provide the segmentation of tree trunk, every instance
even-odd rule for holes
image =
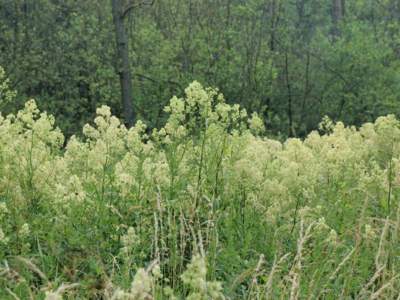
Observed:
[[[332,0],[332,12],[333,30],[333,34],[334,36],[338,36],[340,34],[339,29],[339,24],[343,17],[344,17],[345,9],[345,0]]]
[[[289,75],[288,54],[286,50],[285,55],[285,69],[286,81],[288,97],[288,101],[287,112],[289,124],[289,128],[288,133],[289,137],[295,137],[296,135],[293,122],[293,118],[292,99],[292,90],[289,77]]]
[[[123,6],[123,1],[119,0],[112,0],[112,6],[113,22],[115,27],[115,31],[117,54],[117,71],[119,75],[120,79],[122,103],[125,124],[129,127],[133,126],[135,120],[135,116],[132,103],[133,99],[132,78],[130,67],[129,52],[129,42],[128,37],[124,23]]]
[[[270,28],[271,28],[270,38],[269,42],[270,46],[270,49],[273,53],[275,50],[275,39],[276,21],[276,4],[275,0],[272,0],[269,7],[270,10],[269,15],[270,13],[271,24]]]

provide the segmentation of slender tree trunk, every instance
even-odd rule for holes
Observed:
[[[226,4],[226,15],[225,28],[226,32],[228,32],[230,30],[231,24],[231,4],[232,0],[228,0]],[[228,51],[228,55],[230,55],[231,45],[231,38],[229,34],[225,32],[225,39],[226,47]]]
[[[13,22],[13,56],[14,60],[16,60],[18,56],[18,48],[20,37],[19,38],[20,32],[19,24],[20,16],[19,9],[20,11],[20,5],[19,1],[15,1],[14,4],[14,8],[15,16]]]
[[[339,35],[340,34],[339,29],[339,24],[342,19],[343,19],[345,11],[345,0],[332,0],[332,16],[333,26],[332,31],[333,29],[333,34],[335,37]]]
[[[309,95],[310,89],[310,82],[309,78],[310,68],[310,54],[307,50],[306,55],[306,60],[305,73],[304,78],[305,76],[304,90],[303,99],[301,107],[301,123],[304,124],[306,120],[306,103],[308,99],[307,99]],[[307,124],[305,124],[306,129],[307,128]]]
[[[276,4],[275,0],[272,0],[271,4],[270,5],[270,10],[271,28],[270,40],[269,42],[271,51],[275,51],[275,39],[276,21]]]
[[[132,76],[130,68],[129,51],[129,41],[124,22],[123,11],[123,1],[119,0],[112,0],[112,7],[113,21],[115,29],[116,44],[117,52],[117,71],[119,75],[120,79],[122,103],[125,124],[129,127],[133,126],[135,120],[135,116],[133,108],[133,99]]]
[[[293,122],[293,118],[292,99],[292,91],[289,76],[289,74],[288,53],[286,51],[285,56],[285,69],[286,81],[288,97],[288,101],[287,112],[289,124],[289,132],[288,130],[289,137],[292,137],[296,136]]]

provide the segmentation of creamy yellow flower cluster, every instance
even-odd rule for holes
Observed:
[[[290,139],[283,143],[255,135],[264,131],[263,121],[255,114],[247,120],[247,112],[236,105],[228,105],[216,89],[205,89],[195,81],[186,90],[186,98],[173,97],[165,110],[170,115],[165,126],[148,134],[145,125],[140,121],[128,130],[105,105],[99,108],[93,125],[86,124],[83,129],[83,139],[73,136],[62,151],[63,135],[54,125],[54,118],[44,113],[40,113],[34,101],[30,100],[18,114],[0,118],[0,166],[1,170],[0,193],[22,205],[34,205],[35,199],[43,199],[63,209],[77,205],[88,205],[99,197],[111,203],[117,197],[133,203],[142,199],[156,199],[155,193],[168,190],[180,179],[181,189],[185,190],[195,198],[198,191],[210,192],[223,183],[225,193],[236,194],[239,188],[248,190],[248,197],[254,205],[264,207],[268,221],[274,220],[280,211],[289,213],[298,197],[302,198],[304,202],[311,201],[320,190],[343,178],[354,188],[385,192],[388,185],[386,172],[394,173],[393,183],[397,185],[400,181],[398,176],[400,143],[399,121],[393,116],[381,117],[374,124],[368,123],[358,129],[324,119],[321,128],[331,133],[323,135],[313,131],[305,140]],[[198,140],[194,141],[190,135],[199,129]]]

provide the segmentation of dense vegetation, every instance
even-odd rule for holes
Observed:
[[[119,118],[124,116],[119,78],[121,74],[116,43],[111,3],[126,8],[123,21],[129,53],[128,69],[131,73],[133,107],[137,118],[142,120],[151,128],[163,126],[166,117],[162,110],[173,95],[183,96],[185,87],[195,79],[205,86],[219,87],[229,103],[238,103],[251,112],[256,111],[263,116],[269,131],[276,135],[303,137],[316,127],[325,114],[333,120],[359,126],[389,113],[399,113],[400,75],[399,59],[400,51],[400,2],[396,0],[213,0],[164,0],[160,1],[136,0],[102,0],[90,1],[58,0],[0,0],[0,62],[10,77],[13,89],[18,91],[20,96],[15,104],[1,110],[11,112],[23,107],[26,97],[35,97],[40,108],[55,115],[57,123],[67,136],[79,132],[83,125],[94,118],[96,107],[107,104]]]
[[[0,0],[0,299],[138,299],[195,299],[400,299],[400,81],[400,2],[396,0],[108,0],[86,1],[64,0]]]
[[[166,125],[147,134],[145,124],[139,121],[129,130],[105,106],[99,107],[93,124],[84,126],[82,137],[71,136],[63,150],[64,137],[54,125],[54,118],[38,109],[33,100],[27,102],[23,110],[0,119],[0,299],[24,299],[44,297],[49,300],[66,298],[142,299],[398,299],[400,292],[400,204],[400,122],[392,115],[378,118],[374,123],[366,123],[358,129],[324,119],[319,130],[311,133],[303,140],[292,138],[283,143],[260,136],[264,129],[263,121],[255,113],[250,116],[239,106],[226,104],[222,95],[213,89],[205,89],[195,81],[186,89],[184,98],[173,97],[164,110],[168,115]],[[2,95],[14,96],[7,91],[7,84],[2,84]]]

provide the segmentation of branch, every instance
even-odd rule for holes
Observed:
[[[123,10],[121,14],[121,18],[124,19],[129,13],[132,9],[139,7],[143,5],[148,5],[152,6],[155,1],[156,0],[143,0],[139,2],[136,3],[132,0],[126,5],[126,6]]]
[[[184,90],[182,86],[177,82],[173,80],[169,79],[165,80],[158,80],[143,74],[135,73],[133,75],[139,78],[148,80],[152,82],[157,84],[164,83],[168,83],[168,84],[177,86],[178,90],[182,92]]]

